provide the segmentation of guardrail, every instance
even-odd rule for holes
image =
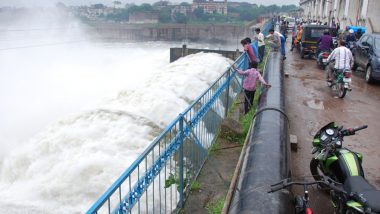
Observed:
[[[182,113],[169,125],[165,129],[135,161],[112,185],[87,212],[88,213],[161,213],[178,213],[183,206],[185,200],[190,192],[191,186],[200,172],[202,167],[208,156],[209,149],[216,139],[219,131],[221,122],[225,118],[235,99],[241,90],[241,80],[236,73],[229,68],[200,96]],[[248,69],[248,58],[244,52],[235,62],[236,67],[243,69]]]

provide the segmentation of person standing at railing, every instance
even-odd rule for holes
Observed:
[[[244,104],[245,114],[247,114],[252,106],[255,94],[256,88],[256,83],[258,79],[264,86],[268,88],[272,86],[266,82],[261,75],[259,71],[258,72],[255,68],[251,68],[249,69],[244,71],[239,69],[235,67],[233,67],[240,75],[244,75],[245,77],[243,84],[244,91],[245,95],[245,100]]]
[[[258,43],[258,52],[259,52],[258,56],[260,60],[261,64],[263,61],[263,59],[265,55],[265,41],[263,33],[261,33],[261,29],[259,28],[257,28],[255,29],[256,35],[255,39]]]
[[[252,68],[257,68],[258,62],[257,64],[257,59],[256,55],[255,55],[252,47],[249,42],[245,39],[244,39],[240,41],[242,42],[241,43],[243,47],[244,51],[246,51],[248,55],[249,59],[249,67]]]

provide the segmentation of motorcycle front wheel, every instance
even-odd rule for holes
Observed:
[[[320,162],[316,159],[314,157],[310,162],[310,171],[315,181],[316,181],[320,180],[323,175],[322,175],[318,169],[319,163]]]
[[[319,161],[317,159],[313,158],[310,162],[310,171],[315,181],[321,180],[321,179],[324,175],[323,170],[322,172],[320,168],[319,170]],[[330,189],[327,185],[323,184],[318,184],[318,186],[323,190],[327,192],[325,193],[328,193]]]

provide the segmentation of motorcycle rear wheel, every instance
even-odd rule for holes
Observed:
[[[339,98],[344,98],[347,92],[347,88],[344,87],[344,84],[340,83],[338,83],[337,86],[338,90],[338,94]]]

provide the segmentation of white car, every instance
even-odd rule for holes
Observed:
[[[295,18],[289,17],[287,18],[286,19],[287,23],[288,21],[288,29],[293,29],[296,23],[296,22]]]

